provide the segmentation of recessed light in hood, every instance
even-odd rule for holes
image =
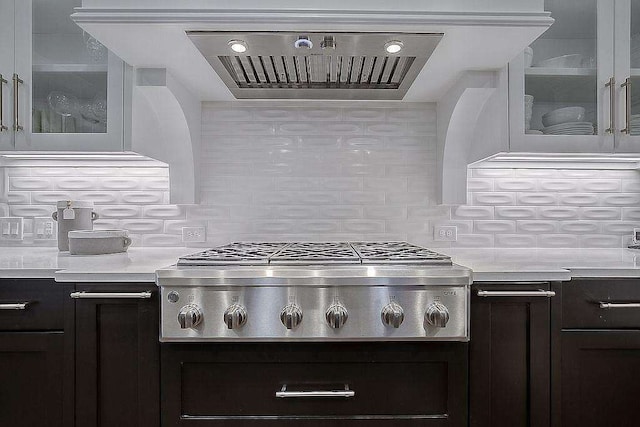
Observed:
[[[232,51],[236,52],[237,53],[243,53],[247,51],[247,45],[244,41],[240,40],[229,40],[228,45]]]
[[[404,45],[401,41],[393,40],[395,41],[390,41],[385,44],[385,48],[386,52],[390,54],[394,54],[399,53],[402,49]]]
[[[237,99],[352,99],[395,100],[402,99],[442,38],[442,33],[334,33],[253,32],[237,33],[206,31],[187,31],[188,36]],[[252,46],[250,54],[229,53],[230,40]]]

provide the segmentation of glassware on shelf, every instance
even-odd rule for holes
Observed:
[[[525,94],[524,96],[525,112],[525,130],[530,130],[531,126],[531,122],[533,109],[534,97],[531,95]]]
[[[74,115],[77,115],[79,107],[79,103],[77,98],[64,92],[54,91],[47,96],[48,104],[52,111],[62,117],[61,127],[60,131],[64,133],[75,132],[75,123],[71,123]],[[57,129],[53,130],[57,132]]]
[[[95,38],[89,34],[83,31],[83,36],[86,48],[92,60],[97,63],[104,62],[107,55],[107,51],[106,47],[102,44]]]

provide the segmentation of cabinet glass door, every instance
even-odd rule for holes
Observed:
[[[518,151],[571,152],[604,152],[613,150],[612,120],[609,107],[610,98],[609,79],[613,77],[613,0],[544,0],[545,8],[555,20],[554,24],[525,50],[520,63],[510,64],[510,75],[524,75],[524,81],[519,84],[520,91],[518,95],[512,90],[519,85],[510,78],[510,113],[519,113],[511,119],[512,150]]]
[[[630,26],[631,30],[629,53],[630,64],[629,83],[632,83],[628,91],[625,85],[625,95],[628,93],[630,97],[629,104],[630,110],[628,125],[625,121],[625,126],[629,126],[629,131],[632,136],[640,136],[640,0],[631,0]]]
[[[28,24],[18,28],[31,28],[24,40],[16,44],[16,66],[23,81],[19,101],[25,106],[19,110],[25,132],[16,136],[17,149],[95,151],[122,150],[122,113],[123,63],[92,36],[81,29],[70,17],[76,7],[81,6],[81,0],[34,0],[17,3],[16,20],[28,17]]]
[[[552,135],[595,135],[598,127],[597,80],[597,0],[545,0],[545,10],[550,11],[555,23],[538,39],[533,43],[525,54],[525,133]]]

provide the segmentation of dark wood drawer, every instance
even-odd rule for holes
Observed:
[[[65,296],[63,286],[55,283],[52,279],[0,279],[0,304],[9,309],[0,309],[0,331],[58,330],[63,330],[64,315],[63,310]],[[11,304],[28,303],[24,309],[11,309]]]
[[[563,316],[562,325],[563,329],[640,329],[640,279],[577,279],[562,285],[562,312]],[[601,307],[601,303],[610,304]]]
[[[163,344],[162,359],[163,426],[195,424],[201,426],[350,425],[368,420],[368,425],[445,426],[466,425],[466,363],[467,343],[447,343],[412,345],[388,343],[382,346],[343,344],[277,346],[256,344],[244,346]],[[354,396],[310,396],[308,392],[328,391],[345,392],[346,387]],[[278,397],[278,392],[304,392],[296,397]]]

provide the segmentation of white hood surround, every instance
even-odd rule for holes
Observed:
[[[459,1],[447,2],[423,1],[377,2],[353,1],[345,2],[329,1],[316,8],[300,7],[300,2],[284,1],[270,1],[267,6],[257,1],[217,2],[213,8],[211,2],[195,1],[176,7],[175,2],[130,1],[88,0],[72,15],[72,19],[133,67],[165,68],[202,101],[222,101],[235,99],[225,85],[186,35],[186,31],[219,31],[368,32],[423,33],[443,33],[444,37],[404,98],[405,101],[437,101],[466,69],[497,69],[503,67],[553,23],[553,19],[543,9],[543,1]]]

